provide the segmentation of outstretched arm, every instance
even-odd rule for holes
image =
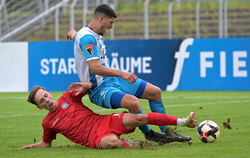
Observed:
[[[88,90],[92,87],[92,83],[90,82],[85,81],[87,82],[77,83],[72,83],[68,89],[71,91],[69,92],[75,92],[74,94],[75,96],[82,95],[82,96],[86,95]]]
[[[19,149],[23,149],[38,148],[44,148],[51,147],[51,144],[53,143],[49,142],[50,143],[44,142],[42,139],[40,142],[36,144],[32,144],[28,145],[18,148]]]

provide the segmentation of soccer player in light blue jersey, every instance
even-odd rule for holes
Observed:
[[[93,17],[89,23],[77,32],[73,29],[67,33],[67,38],[74,41],[74,53],[77,70],[81,82],[89,81],[93,84],[92,88],[88,92],[90,100],[95,104],[102,107],[111,109],[122,108],[128,109],[130,113],[142,114],[143,112],[140,107],[138,98],[141,98],[149,100],[150,110],[154,112],[165,114],[165,110],[161,98],[161,89],[154,85],[139,78],[134,74],[130,72],[125,72],[118,70],[110,69],[106,55],[105,45],[102,37],[107,30],[112,28],[114,21],[117,16],[114,10],[109,6],[105,4],[101,4],[95,9]],[[162,133],[154,132],[147,124],[139,127],[144,134],[146,139],[161,143],[166,142],[163,137],[165,130],[165,126],[159,126]],[[175,134],[171,134],[176,141],[189,141],[192,137]],[[79,83],[75,83],[74,88],[80,87]]]

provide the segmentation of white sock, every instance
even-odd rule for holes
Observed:
[[[178,118],[177,121],[177,125],[181,126],[185,126],[185,119],[184,118],[182,119]]]

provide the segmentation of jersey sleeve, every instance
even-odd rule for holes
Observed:
[[[88,34],[84,36],[80,39],[79,45],[87,61],[95,59],[99,59],[100,53],[98,49],[97,42],[94,36],[89,34]]]
[[[56,131],[50,129],[44,125],[43,126],[43,141],[49,143],[47,142],[52,142],[52,140],[56,139],[56,136],[57,132],[54,132]]]

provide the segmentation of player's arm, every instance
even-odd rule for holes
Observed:
[[[76,96],[81,96],[81,97],[87,94],[88,90],[92,87],[92,83],[87,81],[80,83],[72,83],[69,88],[68,88],[71,95]]]
[[[124,72],[119,70],[111,69],[100,64],[99,64],[97,59],[92,59],[94,60],[90,60],[86,63],[88,63],[89,69],[91,73],[103,76],[117,77],[121,77],[122,79],[126,80],[130,83],[134,83],[136,81],[137,77],[136,75],[130,72]]]
[[[67,40],[71,40],[75,41],[75,40],[77,33],[75,29],[73,29],[67,32]]]
[[[44,148],[51,147],[52,143],[53,142],[44,142],[42,139],[39,143],[27,145],[19,148],[17,149],[23,149],[38,148]]]
[[[130,83],[134,83],[136,81],[137,77],[135,74],[128,72],[124,72],[117,70],[111,69],[107,67],[100,64],[98,60],[100,56],[100,53],[98,49],[97,42],[94,36],[92,35],[86,35],[82,37],[81,38],[79,41],[79,45],[87,61],[89,69],[91,73],[96,74],[101,76],[120,77],[126,80]]]

